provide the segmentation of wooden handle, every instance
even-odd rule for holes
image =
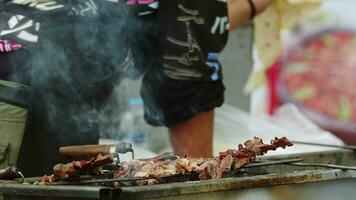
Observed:
[[[109,151],[112,147],[114,148],[117,146],[115,145],[83,145],[81,146],[72,146],[60,147],[59,152],[59,154],[68,157],[81,157],[92,156],[96,156],[99,154],[108,154],[113,153]]]

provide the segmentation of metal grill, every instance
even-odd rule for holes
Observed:
[[[356,166],[356,154],[352,151],[329,151],[331,152],[301,154],[295,155],[272,157],[266,157],[262,160],[284,161],[289,159],[302,158],[304,163],[322,163],[324,166],[300,166],[288,164],[283,164],[263,166],[257,166],[249,168],[245,168],[237,173],[228,175],[232,177],[215,180],[181,182],[148,186],[141,186],[117,188],[108,186],[102,186],[106,184],[82,185],[53,185],[49,186],[27,185],[10,182],[4,182],[0,184],[0,192],[4,194],[4,200],[33,199],[59,200],[86,199],[173,199],[235,199],[238,197],[242,199],[305,199],[307,194],[314,195],[312,199],[316,199],[323,198],[323,200],[331,198],[336,192],[331,188],[339,188],[345,198],[338,196],[342,199],[347,199],[353,197],[356,193],[352,186],[356,183],[356,171],[343,169],[334,169],[332,165]],[[281,195],[276,195],[277,190]]]

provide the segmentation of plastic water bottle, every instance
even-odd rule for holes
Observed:
[[[148,124],[144,119],[143,101],[139,98],[130,98],[128,101],[128,106],[127,111],[123,113],[121,118],[119,136],[120,134],[120,140],[132,143],[134,146],[138,146],[156,153],[161,153],[171,151],[168,135],[168,130],[164,127],[154,127]]]
[[[145,123],[143,117],[143,103],[142,99],[138,98],[132,98],[128,100],[128,107],[127,111],[122,114],[120,126],[120,133],[121,139],[131,143],[138,146],[144,146],[147,136],[147,134],[145,128]]]

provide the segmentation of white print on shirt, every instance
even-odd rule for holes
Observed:
[[[227,0],[217,0],[217,2],[220,2],[227,3]]]
[[[174,56],[166,55],[163,57],[164,59],[173,60],[177,60],[178,62],[188,66],[188,65],[192,65],[194,61],[199,61],[199,57],[197,56],[191,55],[195,53],[195,50],[201,51],[201,49],[197,41],[193,36],[192,32],[190,28],[190,23],[188,20],[186,23],[185,21],[187,33],[187,41],[181,41],[172,37],[168,36],[167,39],[170,42],[178,46],[189,48],[186,50],[189,52],[184,53],[181,57],[179,56]]]
[[[154,2],[147,5],[149,8],[154,9],[152,10],[144,11],[139,13],[138,15],[140,16],[149,15],[155,12],[153,11],[156,10],[159,8],[159,2],[157,1]]]
[[[209,67],[213,69],[214,71],[211,75],[211,80],[215,81],[219,79],[219,71],[221,67],[221,65],[219,61],[219,57],[218,59],[219,54],[217,53],[211,53],[213,52],[209,53],[207,59],[206,63]]]
[[[164,57],[162,58],[169,60],[175,60],[182,64],[187,65],[192,65],[193,63],[194,62],[199,61],[199,57],[197,56],[193,56],[189,54],[191,53],[187,52],[185,54],[184,52],[182,56],[176,56],[164,55]]]
[[[29,42],[34,43],[38,41],[38,35],[32,34],[25,30],[33,26],[38,33],[40,27],[40,23],[39,22],[35,22],[32,20],[28,19],[27,20],[25,16],[20,15],[16,15],[16,16],[11,17],[8,22],[9,29],[7,30],[1,30],[0,35],[1,36],[3,36],[11,34],[18,33],[17,36],[20,39]]]
[[[145,5],[149,8],[151,8],[151,10],[144,11],[137,14],[140,16],[150,15],[150,14],[154,13],[154,10],[157,10],[159,7],[159,2],[157,1],[153,1],[153,2],[147,5]],[[132,5],[134,5],[133,3]]]
[[[38,9],[39,10],[44,11],[48,11],[58,9],[64,7],[64,5],[60,4],[57,2],[53,0],[12,0],[10,3],[21,5],[27,5],[30,7],[34,7]]]
[[[179,4],[178,7],[180,9],[185,13],[188,15],[180,16],[176,19],[181,22],[190,22],[192,21],[197,24],[204,24],[205,22],[204,18],[202,17],[198,17],[199,13],[199,11],[197,10],[192,10],[184,7],[183,5]]]
[[[172,37],[168,36],[167,39],[170,42],[174,44],[180,46],[189,48],[188,49],[189,53],[194,53],[196,48],[199,51],[201,51],[201,49],[197,41],[193,36],[192,32],[190,28],[190,23],[188,22],[186,22],[187,37],[187,41],[181,41]]]
[[[157,1],[152,3],[151,3],[147,6],[149,7],[156,10],[159,8],[159,2]]]
[[[177,80],[186,80],[199,79],[203,76],[202,73],[201,73],[194,69],[184,69],[176,67],[166,64],[164,64],[164,73],[171,78]]]
[[[174,44],[179,46],[186,47],[188,48],[190,53],[193,53],[195,48],[196,49],[199,51],[201,51],[201,49],[196,40],[197,39],[191,38],[189,40],[189,36],[188,39],[187,43],[186,41],[181,41],[169,36],[168,35],[167,40],[170,42]]]
[[[228,17],[216,17],[215,22],[211,29],[211,33],[214,34],[219,30],[220,35],[221,34],[225,33],[225,31],[229,30],[229,28]]]
[[[127,3],[129,5],[134,5],[139,4],[143,5],[152,3],[156,0],[128,0]]]
[[[85,2],[85,5],[79,4],[78,6],[72,7],[72,12],[77,16],[84,16],[89,13],[91,12],[91,14],[96,15],[98,10],[97,6],[96,5],[93,1],[94,0],[89,0]]]
[[[194,53],[196,48],[199,52],[201,49],[197,41],[193,36],[190,26],[191,23],[195,23],[200,25],[205,23],[205,21],[203,17],[199,17],[199,11],[186,8],[182,5],[180,3],[177,7],[185,13],[185,15],[177,17],[177,21],[185,23],[187,32],[187,41],[184,41],[168,36],[167,39],[169,42],[181,47],[185,47],[187,48],[187,52],[182,54],[181,56],[177,56],[165,55],[162,57],[165,59],[171,60],[175,60],[185,65],[192,65],[194,61],[199,61],[199,57],[198,56],[190,55]]]

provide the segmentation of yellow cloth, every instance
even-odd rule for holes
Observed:
[[[261,61],[261,66],[251,74],[245,88],[245,92],[251,92],[266,83],[266,70],[273,64],[280,53],[282,44],[281,43],[281,31],[284,29],[290,29],[304,16],[309,12],[314,10],[321,5],[322,0],[273,0],[272,4],[262,13],[258,16],[256,18],[254,22],[255,26],[254,35],[254,40],[257,52],[258,59]]]

